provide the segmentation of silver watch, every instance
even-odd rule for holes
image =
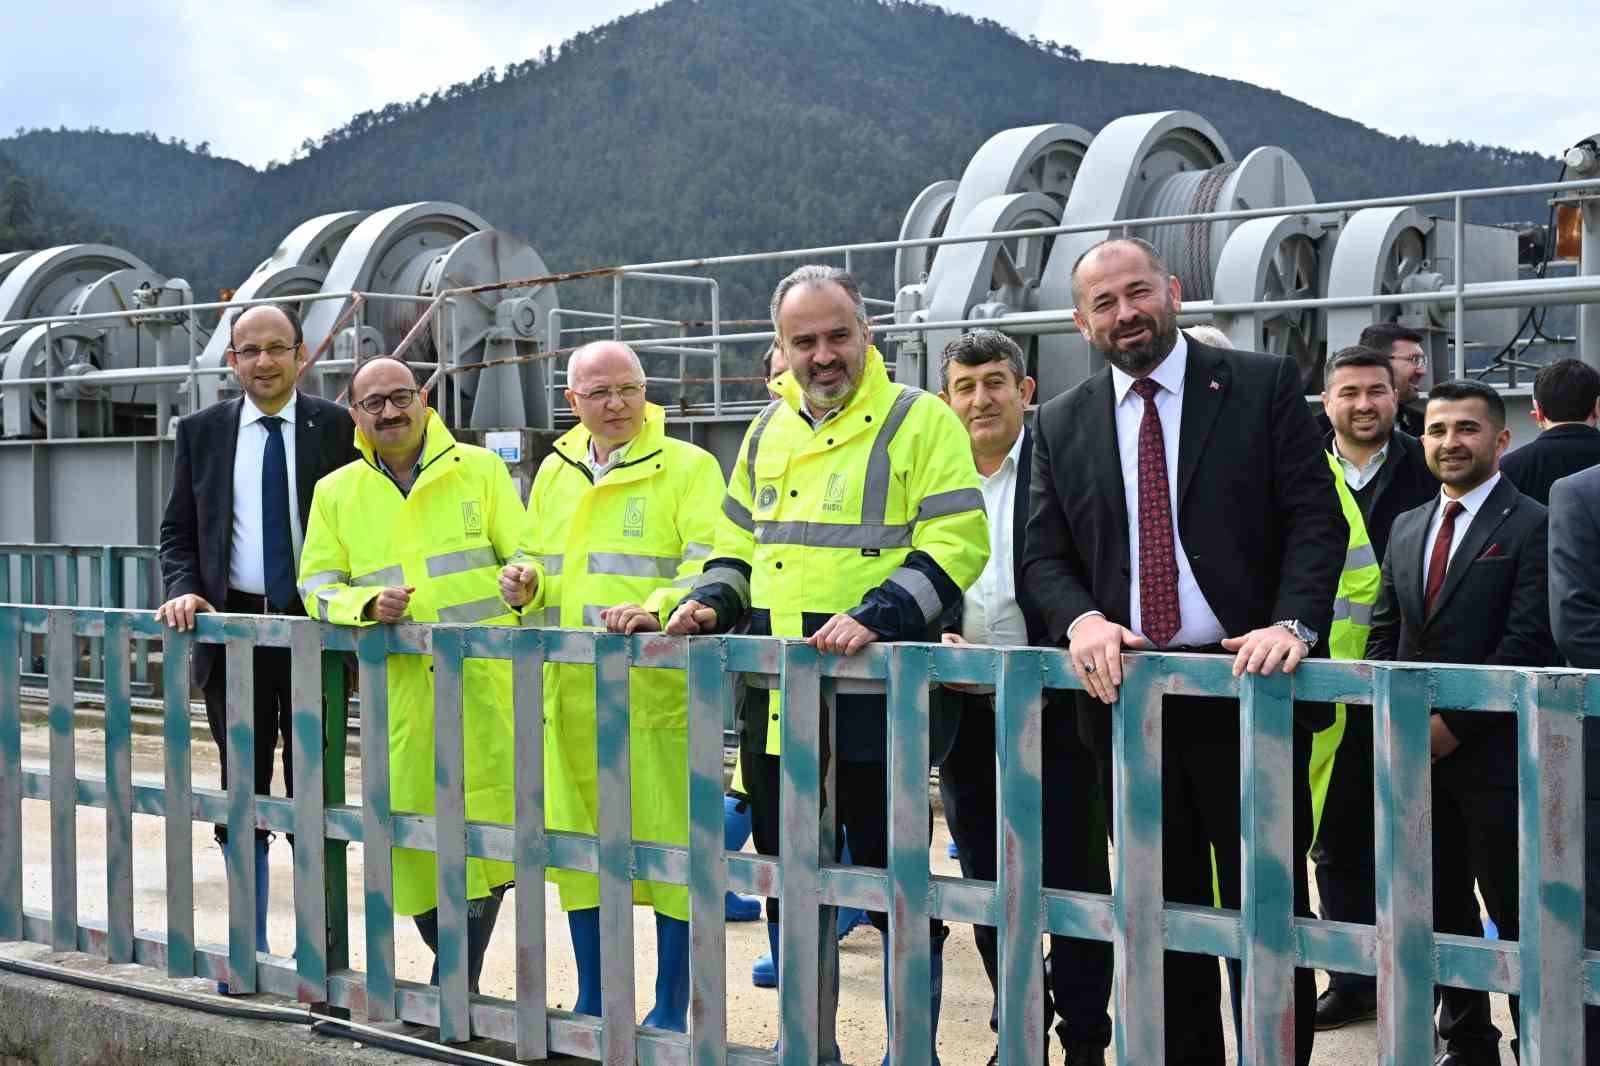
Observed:
[[[1294,619],[1274,621],[1273,625],[1285,628],[1298,639],[1305,643],[1309,649],[1317,645],[1318,633]]]

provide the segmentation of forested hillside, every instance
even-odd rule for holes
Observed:
[[[932,180],[955,176],[981,141],[1005,127],[1049,121],[1072,121],[1092,131],[1121,114],[1176,108],[1198,111],[1218,125],[1237,157],[1260,144],[1279,144],[1296,155],[1323,200],[1552,179],[1554,159],[1471,144],[1428,145],[1387,135],[1256,86],[1175,69],[1084,60],[1069,44],[1024,40],[994,22],[953,15],[931,5],[854,0],[674,0],[580,34],[558,49],[413,100],[354,116],[346,126],[307,140],[294,159],[258,171],[154,134],[26,130],[0,144],[30,182],[49,187],[95,226],[125,230],[128,247],[164,271],[189,277],[199,294],[239,282],[297,222],[320,212],[425,199],[453,199],[530,240],[554,270],[894,235],[911,198]],[[776,267],[725,277],[725,314],[760,314]],[[1505,221],[1543,215],[1537,201],[1474,208],[1474,220]],[[871,288],[886,296],[888,258],[868,262]]]

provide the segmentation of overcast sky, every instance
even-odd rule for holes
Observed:
[[[349,0],[344,3],[159,0],[152,4],[35,4],[9,6],[0,54],[0,122],[7,136],[13,126],[98,126],[115,130],[155,130],[257,166],[289,158],[299,143],[343,124],[352,114],[473,77],[484,69],[526,59],[584,29],[645,6],[638,0],[540,0],[536,2]],[[1586,42],[1600,37],[1600,19],[1589,0],[1549,0],[1531,5],[1465,0],[1449,5],[1400,5],[1388,0],[1347,0],[1340,4],[1235,0],[1221,16],[1214,5],[1146,0],[944,0],[943,6],[996,19],[1018,31],[1076,46],[1087,58],[1182,67],[1254,83],[1391,133],[1434,143],[1457,138],[1554,154],[1600,130],[1600,90]]]

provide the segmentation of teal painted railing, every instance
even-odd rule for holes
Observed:
[[[411,625],[357,630],[280,617],[203,616],[192,635],[164,631],[147,612],[0,606],[0,650],[41,633],[49,659],[50,771],[21,768],[19,656],[0,653],[0,939],[26,939],[294,997],[437,1026],[447,1042],[478,1034],[514,1042],[522,1058],[558,1051],[607,1062],[812,1064],[833,1043],[835,951],[832,908],[844,904],[890,913],[894,1062],[930,1062],[928,918],[996,925],[1000,937],[1002,1062],[1038,1063],[1043,1032],[1040,945],[1044,932],[1108,940],[1116,946],[1116,1060],[1141,1066],[1162,1062],[1162,949],[1240,957],[1245,970],[1242,1062],[1279,1065],[1292,1061],[1292,967],[1299,965],[1378,975],[1380,1060],[1393,1065],[1432,1062],[1432,987],[1438,982],[1522,995],[1522,1062],[1542,1066],[1583,1062],[1582,1005],[1600,1002],[1600,953],[1583,951],[1583,716],[1600,708],[1600,673],[1309,661],[1292,677],[1233,679],[1226,658],[1155,654],[1130,656],[1114,727],[1117,854],[1110,896],[1041,889],[1040,689],[1077,687],[1064,652],[890,644],[846,660],[778,639],[625,637],[578,631]],[[1435,709],[1515,712],[1520,756],[1521,943],[1432,933],[1429,714]],[[1294,918],[1292,910],[1291,698],[1374,704],[1379,918],[1376,927]],[[1161,894],[1161,697],[1166,694],[1239,695],[1241,739],[1242,907],[1237,911],[1164,904]],[[515,892],[516,1001],[467,996],[465,865],[468,855],[515,862],[517,883],[540,887],[547,865],[600,874],[605,1020],[547,1008],[544,891]],[[927,698],[931,684],[995,683],[1001,850],[997,884],[930,875],[927,815]],[[355,653],[364,736],[387,735],[386,655],[432,655],[435,674],[436,814],[423,816],[391,810],[386,747],[366,745],[361,805],[323,799],[340,774],[324,769],[324,676],[324,657]],[[292,649],[296,798],[290,800],[192,787],[185,663],[196,640],[225,645],[230,682],[229,755],[232,780],[249,780],[252,647],[259,644]],[[251,920],[231,922],[227,946],[193,942],[192,820],[295,832],[296,957],[258,955]],[[834,866],[817,741],[831,693],[888,688],[891,862],[887,870]],[[688,848],[629,841],[628,666],[686,670],[691,697]],[[781,790],[784,854],[777,860],[722,850],[722,725],[738,672],[772,675],[787,693]],[[600,795],[598,837],[544,830],[542,664],[596,665]],[[689,1036],[634,1027],[631,877],[687,884],[691,893],[692,999]],[[724,889],[782,899],[781,1056],[726,1041]],[[512,659],[515,674],[516,824],[467,822],[462,787],[462,666],[464,657]],[[396,980],[391,846],[438,853],[440,987]],[[164,786],[132,784],[127,643],[137,638],[165,641],[166,741]],[[105,641],[106,773],[104,781],[75,775],[70,654],[76,637]],[[138,933],[132,925],[132,813],[166,817],[166,930]],[[350,841],[364,845],[366,972],[347,968],[328,860]],[[77,807],[103,807],[107,816],[108,919],[92,924],[77,911]],[[21,800],[50,803],[52,890],[49,913],[29,910],[22,895]],[[254,914],[246,849],[229,853],[229,914]]]
[[[159,551],[155,546],[46,544],[0,542],[0,603],[148,609],[157,607],[160,587]],[[142,696],[154,691],[150,676],[151,641],[138,639],[132,646],[133,692]],[[78,682],[79,690],[98,690],[104,679],[101,670],[103,656],[96,639],[84,646]],[[41,647],[25,667],[25,684],[43,685],[42,656]]]

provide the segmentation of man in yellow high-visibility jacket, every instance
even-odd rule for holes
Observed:
[[[404,363],[385,357],[364,363],[351,380],[350,393],[361,458],[326,476],[316,487],[300,565],[299,586],[308,614],[327,622],[358,626],[405,621],[471,624],[518,624],[518,614],[503,600],[498,579],[503,563],[515,554],[523,526],[523,507],[503,461],[496,454],[455,441]],[[468,819],[509,823],[513,820],[513,735],[511,663],[473,659],[463,665],[463,721],[465,804]],[[387,668],[391,804],[394,809],[428,814],[435,810],[433,665],[428,657],[391,654]],[[467,861],[469,987],[475,991],[503,893],[515,870],[509,863],[473,858]],[[432,853],[396,847],[393,853],[394,912],[413,917],[427,945],[437,953],[436,868]],[[536,588],[544,569],[530,562],[525,586]]]
[[[522,551],[544,565],[548,577],[528,598],[522,595],[521,580],[532,564],[508,565],[509,600],[543,611],[543,625],[602,627],[626,633],[658,630],[695,580],[712,549],[717,510],[726,488],[716,457],[692,444],[666,436],[663,409],[646,401],[645,375],[636,354],[621,342],[603,341],[584,346],[570,358],[566,397],[581,423],[560,438],[541,465],[530,493]],[[632,826],[636,839],[684,845],[688,842],[687,677],[680,671],[638,668],[629,675]],[[598,824],[595,676],[590,665],[545,665],[545,756],[547,827],[594,835]],[[689,995],[687,887],[641,880],[634,882],[634,900],[656,911],[657,957],[656,1002],[644,1025],[686,1032]],[[601,1014],[601,957],[598,880],[593,874],[552,868],[573,937],[579,984],[576,1012]]]
[[[782,279],[772,297],[772,317],[790,369],[768,386],[777,398],[751,425],[735,466],[712,554],[694,591],[671,618],[669,634],[727,631],[748,615],[751,634],[803,638],[823,652],[854,654],[876,640],[939,640],[937,621],[978,577],[988,557],[988,525],[965,430],[956,415],[934,395],[892,382],[872,341],[864,304],[854,278],[836,267],[804,266]],[[880,868],[887,863],[886,711],[882,696],[844,695],[837,697],[836,796],[830,796],[856,862]],[[775,839],[781,701],[773,694],[763,751],[744,751],[743,772],[757,823],[770,819]],[[936,1031],[942,972],[943,924],[933,922],[933,1017]],[[954,736],[953,721],[934,722],[929,752],[938,762]],[[886,917],[877,912],[872,923],[886,932]],[[776,924],[768,926],[776,958]],[[769,919],[777,919],[775,901],[769,901]]]

